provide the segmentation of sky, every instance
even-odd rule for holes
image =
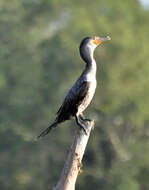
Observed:
[[[149,6],[149,0],[140,0],[141,3],[145,6]]]

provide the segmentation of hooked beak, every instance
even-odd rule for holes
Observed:
[[[93,43],[98,46],[99,45],[104,42],[112,39],[108,36],[106,37],[96,37],[93,39]]]

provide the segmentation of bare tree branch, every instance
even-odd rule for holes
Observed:
[[[74,138],[74,140],[69,153],[66,161],[60,178],[58,182],[54,188],[52,189],[55,190],[75,190],[75,185],[78,174],[81,172],[82,164],[82,160],[85,150],[90,134],[91,130],[94,125],[94,121],[89,121],[91,122],[87,122],[86,128],[87,127],[88,134],[86,135],[83,130],[78,129],[76,134]]]

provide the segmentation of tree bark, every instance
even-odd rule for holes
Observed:
[[[85,150],[90,134],[91,130],[94,125],[94,121],[89,121],[91,122],[85,122],[87,123],[86,127],[88,132],[87,131],[87,135],[85,134],[83,130],[78,129],[76,134],[74,138],[74,140],[69,153],[66,161],[60,178],[58,182],[53,189],[54,190],[75,190],[75,185],[78,174],[81,173],[82,165],[82,160]]]

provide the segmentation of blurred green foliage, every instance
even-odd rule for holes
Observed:
[[[34,143],[34,138],[53,121],[55,114],[59,107],[67,91],[72,85],[80,74],[85,65],[79,57],[78,47],[80,42],[85,36],[96,35],[102,36],[109,35],[113,39],[108,43],[106,43],[96,50],[95,55],[98,66],[97,78],[98,82],[98,87],[93,101],[86,114],[90,117],[95,119],[96,123],[95,128],[91,135],[85,156],[83,161],[84,167],[84,172],[79,177],[77,183],[77,189],[86,190],[94,189],[111,190],[149,190],[149,111],[148,107],[149,103],[149,89],[148,85],[149,81],[149,55],[148,50],[149,44],[149,40],[148,36],[149,28],[148,22],[149,18],[149,10],[144,10],[138,0],[96,0],[92,1],[88,0],[77,1],[69,0],[14,0],[11,2],[8,0],[0,0],[0,7],[0,120],[1,124],[0,131],[0,189],[7,190],[23,190],[38,189],[50,190],[57,181],[63,166],[74,135],[76,124],[71,121],[66,122],[55,129],[46,137],[40,141]]]

